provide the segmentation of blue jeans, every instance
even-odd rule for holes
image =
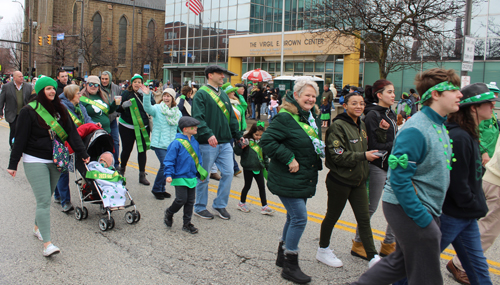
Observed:
[[[287,211],[287,219],[283,231],[281,240],[285,242],[285,247],[287,251],[292,252],[299,252],[298,244],[306,226],[307,222],[307,210],[306,206],[307,198],[292,198],[279,196],[280,199],[284,206]]]
[[[471,285],[485,285],[492,284],[489,274],[487,261],[484,255],[481,243],[479,228],[476,219],[461,219],[442,214],[440,218],[441,222],[441,230],[442,234],[441,243],[441,252],[451,243],[455,250],[469,279]]]
[[[251,102],[251,114],[250,114],[252,119],[255,119],[256,113],[255,111],[257,110],[255,110],[256,104],[253,102]]]
[[[233,167],[234,173],[235,173],[239,171],[240,171],[239,165],[238,164],[236,160],[235,159],[234,150],[233,153],[233,157],[234,169]],[[235,144],[235,143],[234,139],[231,139],[230,143],[233,148]]]
[[[263,102],[261,108],[260,113],[263,114],[267,114],[268,110],[267,105],[267,103]]]
[[[113,153],[114,161],[114,167],[117,168],[118,168],[119,164],[119,150],[120,146],[119,142],[120,142],[118,125],[116,119],[110,122],[111,135],[113,139],[114,144],[114,148],[115,152]]]
[[[166,191],[165,189],[166,183],[166,179],[164,176],[164,166],[163,162],[167,153],[167,151],[168,150],[159,148],[151,147],[151,148],[155,153],[160,162],[160,166],[156,176],[152,190],[153,193],[161,193]]]
[[[70,197],[69,180],[69,173],[61,173],[61,174],[54,192],[54,198],[56,199],[60,199],[61,201],[61,206],[63,206],[67,203],[70,202],[71,196]]]
[[[200,152],[202,159],[202,165],[205,170],[210,170],[214,162],[221,173],[221,178],[217,192],[217,196],[213,202],[213,208],[225,208],[227,207],[230,191],[231,184],[234,173],[233,166],[234,168],[233,157],[233,149],[229,143],[224,143],[222,144],[218,144],[215,148],[207,144],[200,144]],[[198,180],[198,184],[196,188],[196,201],[194,211],[199,212],[206,210],[208,199],[208,192],[209,176],[203,181]]]
[[[492,284],[488,271],[488,267],[486,259],[484,256],[481,243],[479,230],[476,219],[466,219],[454,218],[443,213],[440,217],[440,229],[442,234],[440,246],[441,252],[445,250],[451,242],[463,267],[467,274],[471,285],[488,284]],[[394,285],[407,285],[408,283],[406,278],[392,284]]]
[[[269,110],[269,113],[271,117],[270,117],[268,121],[269,121],[270,124],[271,122],[275,115],[276,117],[277,113],[277,108],[273,108],[272,110]]]

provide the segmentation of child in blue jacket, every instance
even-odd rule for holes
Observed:
[[[195,235],[198,231],[191,222],[196,193],[197,177],[203,180],[206,178],[207,172],[201,167],[202,163],[202,159],[199,149],[199,144],[194,136],[197,132],[197,126],[200,122],[192,117],[184,116],[179,120],[178,127],[182,130],[183,134],[177,133],[175,139],[168,147],[164,162],[164,175],[166,178],[166,182],[175,187],[176,198],[170,207],[166,209],[164,220],[165,225],[170,228],[173,223],[173,215],[179,211],[184,206],[183,225],[183,230]]]

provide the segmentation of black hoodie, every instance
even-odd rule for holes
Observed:
[[[455,123],[444,123],[449,131],[449,135],[453,145],[453,151],[456,161],[451,163],[452,169],[450,173],[450,183],[443,206],[443,213],[455,218],[468,219],[478,219],[485,216],[488,210],[484,193],[482,187],[482,162],[480,153],[478,140],[473,138],[468,132],[461,128]]]
[[[390,154],[397,131],[397,124],[396,122],[397,118],[394,112],[389,108],[383,107],[379,105],[373,105],[366,114],[364,121],[365,122],[368,136],[368,150],[372,150],[387,151],[386,155],[383,156],[382,159],[377,159],[371,162],[369,162],[386,171],[388,170],[388,166],[387,159]],[[379,126],[382,119],[389,123],[389,129],[383,131]],[[385,133],[385,140],[380,140],[380,136],[376,135],[381,133]]]

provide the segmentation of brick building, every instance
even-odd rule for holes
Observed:
[[[29,27],[29,16],[33,20],[32,53],[33,67],[36,61],[36,75],[42,74],[54,76],[56,69],[62,66],[67,67],[80,67],[79,60],[83,62],[83,72],[79,70],[74,72],[74,76],[97,75],[104,70],[110,70],[113,74],[113,78],[122,80],[130,78],[131,73],[141,73],[143,64],[148,62],[146,57],[148,53],[145,48],[147,42],[157,38],[161,40],[161,53],[163,53],[163,36],[165,17],[165,0],[78,0],[74,1],[56,0],[26,0],[25,27]],[[29,68],[27,46],[23,55],[23,72]],[[26,28],[22,40],[27,42],[29,33]],[[56,41],[57,34],[65,34],[64,40]],[[48,35],[52,35],[52,44],[48,45]],[[42,37],[43,45],[39,46],[39,37]],[[81,28],[82,16],[83,5],[83,29]],[[159,64],[163,65],[163,58]],[[133,57],[133,69],[131,67]]]

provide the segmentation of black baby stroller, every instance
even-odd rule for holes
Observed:
[[[75,210],[75,218],[78,220],[86,219],[88,215],[88,211],[84,204],[100,204],[100,214],[108,216],[99,220],[99,228],[103,231],[113,228],[115,223],[113,218],[111,215],[112,211],[125,209],[133,206],[133,210],[126,212],[125,219],[128,224],[132,224],[140,220],[140,214],[136,207],[134,202],[128,191],[126,193],[129,203],[121,207],[114,208],[104,207],[103,205],[102,190],[94,179],[86,178],[86,174],[89,170],[86,164],[75,153],[75,176],[76,178],[75,182],[79,190],[79,195],[81,203],[81,207],[77,206]],[[114,146],[112,136],[108,134],[105,130],[100,129],[91,133],[82,139],[85,145],[91,161],[97,161],[102,153],[107,152],[105,151],[113,152]]]

